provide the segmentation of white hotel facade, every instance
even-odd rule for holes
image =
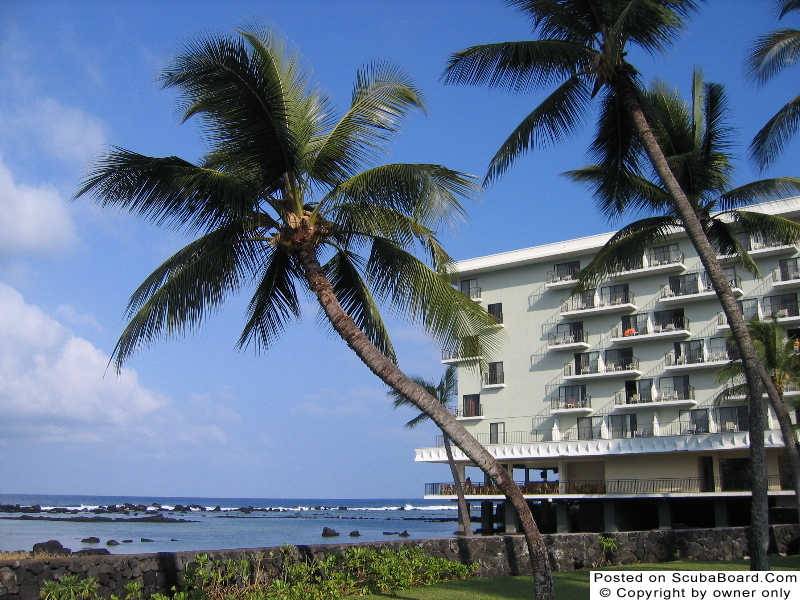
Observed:
[[[459,365],[458,405],[452,408],[460,422],[514,474],[530,503],[544,532],[612,531],[747,524],[749,512],[748,406],[744,397],[716,403],[718,368],[735,357],[735,349],[726,342],[726,320],[694,249],[684,234],[631,259],[627,268],[592,291],[572,297],[575,274],[588,263],[612,234],[604,234],[458,262],[462,291],[487,308],[504,327],[504,339],[483,377],[465,365],[470,349],[444,354],[442,363]],[[748,274],[729,257],[720,257],[746,317],[777,318],[789,336],[800,336],[800,254],[797,247],[774,243],[755,231],[740,234],[761,272],[761,279]],[[765,438],[772,518],[795,499],[782,474],[783,441],[774,415],[769,408]],[[488,481],[470,481],[467,486],[468,502],[480,502],[484,532],[499,527],[513,533],[517,525],[513,510],[505,511],[503,497]],[[751,208],[800,221],[800,197]],[[447,462],[441,438],[433,446],[415,450],[417,462]],[[426,499],[455,499],[452,483],[426,484]],[[457,448],[453,450],[462,475],[471,463]],[[789,389],[786,396],[800,395],[800,390]]]

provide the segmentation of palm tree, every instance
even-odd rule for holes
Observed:
[[[233,294],[250,285],[254,289],[238,346],[269,350],[291,320],[301,316],[298,288],[312,292],[332,328],[379,378],[429,416],[463,452],[497,484],[520,515],[532,559],[538,598],[552,600],[552,579],[544,545],[521,490],[500,463],[462,427],[444,406],[399,370],[378,304],[424,327],[444,348],[454,348],[460,338],[481,342],[491,351],[496,326],[487,312],[450,285],[450,259],[435,237],[435,228],[465,217],[458,197],[470,197],[478,189],[471,177],[435,164],[376,164],[411,110],[424,108],[422,96],[404,72],[388,64],[373,64],[358,72],[349,109],[337,116],[327,95],[312,84],[298,53],[273,31],[256,26],[235,34],[210,35],[188,43],[160,75],[161,86],[179,91],[184,120],[199,117],[211,149],[197,164],[175,157],[150,157],[117,148],[97,161],[75,196],[90,194],[103,206],[126,210],[158,225],[182,230],[197,238],[158,267],[133,294],[128,306],[129,321],[114,350],[112,359],[119,368],[135,352],[162,337],[173,337],[196,329]],[[412,252],[419,247],[431,266]]]
[[[458,502],[458,515],[460,526],[460,533],[467,537],[472,537],[472,528],[469,508],[466,501],[462,484],[453,456],[450,441],[446,433],[442,430],[445,448],[453,480]],[[457,369],[450,364],[437,385],[420,377],[412,377],[412,380],[445,406],[455,397],[457,390]],[[394,408],[412,405],[408,398],[391,389],[388,394],[393,400]],[[421,413],[406,423],[405,427],[414,428],[431,418],[427,414]]]
[[[705,82],[697,69],[693,75],[692,105],[683,102],[677,92],[658,82],[642,95],[651,126],[671,168],[689,199],[706,235],[719,255],[733,255],[746,270],[759,276],[758,268],[736,235],[741,231],[757,231],[766,238],[784,244],[797,244],[800,240],[800,225],[781,217],[740,209],[759,200],[775,199],[800,190],[800,178],[778,178],[761,180],[731,189],[733,168],[728,150],[731,146],[730,130],[727,126],[728,106],[723,86]],[[601,280],[625,268],[631,257],[643,255],[648,248],[662,244],[682,228],[682,222],[666,190],[655,181],[642,175],[645,160],[641,147],[634,146],[622,162],[606,154],[612,129],[608,124],[614,122],[613,106],[605,106],[612,114],[602,114],[592,149],[600,164],[566,173],[573,180],[593,188],[599,211],[607,216],[613,214],[620,195],[626,199],[625,205],[651,215],[623,227],[607,242],[589,265],[579,275],[576,293],[596,286]],[[753,336],[754,325],[748,321],[748,330],[760,357],[779,393],[776,402],[771,400],[784,438],[800,512],[800,460],[789,413],[769,362],[763,361],[761,340]],[[614,189],[608,190],[607,181],[618,181]],[[741,363],[737,361],[737,369],[743,374]]]
[[[787,28],[774,31],[757,38],[750,48],[746,60],[746,71],[749,77],[762,86],[783,70],[797,63],[800,58],[800,30]],[[783,106],[756,135],[750,144],[751,156],[759,169],[765,169],[774,161],[800,127],[800,94]],[[800,12],[800,0],[775,0],[779,13],[779,19],[794,11]]]
[[[683,28],[687,17],[697,10],[700,0],[505,0],[506,4],[516,9],[531,21],[534,34],[541,34],[541,39],[497,43],[474,46],[452,55],[444,73],[444,82],[454,84],[475,84],[518,91],[559,83],[554,91],[527,116],[506,140],[491,161],[486,182],[496,180],[523,154],[531,148],[562,141],[576,131],[594,98],[600,94],[603,103],[616,105],[619,129],[612,149],[622,161],[634,143],[641,145],[659,179],[675,205],[677,214],[707,273],[726,315],[743,360],[753,408],[761,402],[762,381],[771,397],[778,394],[758,359],[748,335],[744,318],[711,243],[705,235],[699,218],[671,169],[650,125],[641,100],[642,87],[636,68],[628,60],[630,47],[634,46],[650,54],[662,54]],[[768,540],[767,499],[763,434],[764,424],[760,409],[751,414],[751,460],[756,477],[751,520],[751,568],[758,571],[768,569],[767,546]]]

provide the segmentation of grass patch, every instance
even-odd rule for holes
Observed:
[[[396,596],[384,595],[375,595],[363,596],[361,600],[378,600],[392,597],[398,600],[474,600],[478,598],[482,600],[530,600],[533,595],[532,578],[519,576],[490,579],[473,579],[456,581],[401,591]],[[728,562],[675,561],[663,563],[640,564],[621,567],[607,567],[599,570],[710,571],[749,570],[749,562],[741,560]],[[589,598],[590,586],[589,579],[590,569],[576,571],[553,573],[556,596],[557,600],[585,600]],[[800,570],[800,556],[771,557],[770,562],[772,570]]]

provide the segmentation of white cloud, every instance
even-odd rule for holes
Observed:
[[[35,187],[15,182],[11,172],[0,159],[0,261],[19,254],[30,252],[48,254],[54,254],[72,245],[76,239],[75,226],[65,201],[52,186],[46,185]]]
[[[0,438],[24,436],[28,439],[35,438],[45,441],[99,441],[107,438],[109,433],[147,426],[147,421],[169,405],[166,398],[143,388],[139,383],[135,371],[125,368],[117,378],[113,371],[107,371],[109,357],[86,340],[75,336],[68,329],[36,307],[28,304],[16,290],[0,281]],[[216,431],[212,437],[220,438]]]
[[[3,116],[5,129],[20,143],[42,149],[59,160],[82,167],[101,152],[106,142],[106,127],[102,120],[79,109],[67,106],[52,97],[27,102],[12,112]]]

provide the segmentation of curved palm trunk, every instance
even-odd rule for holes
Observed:
[[[529,551],[534,576],[535,596],[538,600],[554,600],[553,580],[544,542],[521,490],[502,466],[455,418],[440,402],[415,383],[373,345],[339,303],[333,288],[318,261],[313,246],[311,242],[296,250],[296,255],[303,267],[305,276],[311,290],[316,296],[327,317],[335,330],[371,371],[390,387],[407,398],[418,408],[430,417],[443,432],[469,458],[492,479],[518,513]]]
[[[750,551],[750,570],[770,570],[767,554],[768,536],[768,508],[766,459],[764,447],[764,420],[761,384],[766,371],[758,359],[748,332],[744,318],[713,248],[709,242],[689,201],[673,174],[645,116],[634,85],[628,74],[623,73],[618,76],[613,83],[633,123],[653,166],[674,202],[688,236],[696,250],[711,281],[724,311],[740,353],[747,383],[750,400],[749,430],[751,467],[753,474]],[[771,400],[777,390],[769,381],[766,386]]]
[[[457,497],[458,509],[458,515],[460,526],[460,533],[466,537],[472,537],[472,528],[470,512],[466,500],[462,483],[454,460],[450,441],[447,435],[443,433],[445,449],[447,455]]]

